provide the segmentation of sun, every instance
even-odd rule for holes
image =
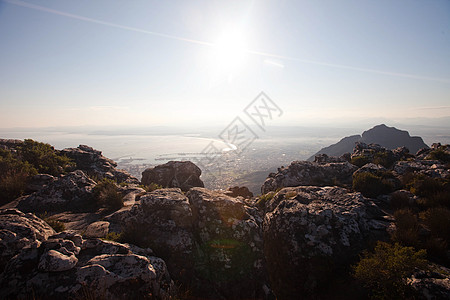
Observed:
[[[235,71],[243,66],[247,52],[247,45],[245,37],[243,33],[237,30],[228,30],[219,35],[213,45],[212,61],[214,65],[218,66],[220,69],[230,71]]]

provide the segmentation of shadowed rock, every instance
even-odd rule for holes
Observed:
[[[300,161],[294,161],[287,167],[279,168],[277,173],[271,173],[264,183],[261,189],[262,194],[279,189],[278,188],[299,186],[304,185],[322,186],[331,185],[351,185],[353,172],[357,170],[357,167],[347,162],[333,163],[327,163],[321,164],[316,162]]]
[[[204,187],[204,184],[200,178],[201,172],[200,168],[190,161],[170,161],[168,163],[147,169],[142,174],[142,185],[149,185],[153,183],[160,185],[167,188],[181,188],[182,191],[187,191],[193,187]]]
[[[272,287],[279,299],[293,299],[301,295],[306,298],[314,296],[329,284],[331,279],[339,277],[338,272],[339,268],[347,264],[358,255],[359,251],[366,248],[369,238],[380,238],[385,237],[385,230],[389,223],[383,220],[381,211],[369,199],[365,198],[359,193],[348,193],[344,188],[334,187],[297,187],[281,189],[271,200],[266,203],[266,213],[263,226],[264,242],[264,251],[267,263],[268,273],[271,279]]]

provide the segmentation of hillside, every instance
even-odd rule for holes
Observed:
[[[363,132],[362,135],[353,135],[342,139],[337,143],[321,149],[307,160],[309,161],[313,161],[315,156],[321,154],[326,154],[330,156],[339,156],[345,153],[351,153],[357,142],[362,142],[368,144],[377,144],[388,149],[393,149],[404,146],[408,149],[410,153],[414,153],[423,148],[429,148],[423,141],[421,137],[411,137],[407,131],[401,130],[394,127],[389,127],[384,124],[381,124]]]
[[[296,161],[269,174],[261,188],[263,195],[254,198],[245,187],[234,187],[228,191],[205,189],[201,180],[201,169],[190,161],[173,161],[144,170],[141,181],[116,168],[115,162],[103,156],[101,152],[85,145],[59,150],[49,145],[30,140],[0,140],[0,182],[2,202],[6,203],[0,209],[0,298],[86,299],[365,299],[372,296],[422,299],[426,297],[444,299],[450,296],[449,278],[450,178],[450,146],[437,144],[414,155],[407,152],[405,148],[387,149],[377,145],[357,144],[348,162],[344,158],[324,156],[314,162]]]

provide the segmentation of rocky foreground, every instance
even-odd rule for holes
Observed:
[[[363,250],[372,248],[376,241],[390,241],[398,225],[391,207],[399,192],[405,194],[407,203],[419,203],[422,198],[406,190],[405,177],[414,175],[441,180],[449,180],[449,163],[444,161],[450,154],[449,146],[434,145],[431,149],[422,149],[414,156],[404,148],[388,150],[378,146],[359,143],[353,153],[338,157],[318,156],[315,162],[295,162],[269,175],[262,187],[262,196],[254,197],[244,188],[233,187],[228,191],[207,190],[200,179],[201,169],[189,162],[173,162],[144,171],[142,184],[124,171],[117,170],[114,162],[102,156],[101,152],[86,146],[62,150],[61,153],[73,161],[72,170],[57,176],[37,174],[29,182],[26,194],[7,204],[0,211],[0,298],[79,299],[319,299],[337,298],[356,299],[368,294],[366,290],[348,274]],[[450,279],[448,269],[440,265],[432,272],[427,269],[419,270],[405,279],[417,299],[450,298]],[[121,204],[118,208],[93,202],[98,197],[100,182],[114,180],[115,193],[120,194]],[[375,189],[355,186],[356,178],[363,173],[381,180]],[[1,140],[0,145],[12,152],[21,141]],[[420,233],[434,238],[434,231],[419,224]],[[56,222],[65,226],[61,232],[56,232],[49,224]],[[447,265],[445,258],[450,256],[446,245],[441,264]]]

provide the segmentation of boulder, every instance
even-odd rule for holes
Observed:
[[[318,186],[335,185],[339,185],[350,186],[352,182],[352,175],[357,169],[357,167],[347,162],[333,163],[328,163],[320,164],[316,162],[300,161],[294,161],[287,167],[279,168],[278,172],[269,174],[269,176],[265,181],[261,189],[262,194],[264,194],[285,187],[292,187],[306,185]]]
[[[29,213],[26,214],[16,209],[2,209],[0,212],[0,271],[1,271],[10,258],[17,254],[21,249],[28,248],[36,248],[51,235],[55,234],[55,231],[45,222],[33,214]]]
[[[81,170],[77,170],[62,176],[51,182],[38,191],[30,195],[21,197],[17,205],[17,208],[25,212],[48,212],[62,210],[82,209],[92,203],[92,190],[96,183],[91,179]]]
[[[110,222],[104,221],[98,221],[93,223],[92,223],[87,227],[85,232],[84,235],[86,237],[95,238],[105,238],[109,231]]]
[[[160,185],[167,188],[181,188],[182,191],[187,191],[193,187],[204,187],[204,184],[200,178],[201,172],[200,168],[190,161],[170,161],[171,162],[151,168],[146,169],[142,174],[142,179],[141,181],[143,185],[149,185],[153,183]]]
[[[30,247],[18,250],[16,255],[9,261],[0,277],[0,298],[27,298],[30,294],[37,298],[56,299],[104,298],[109,299],[167,299],[174,296],[176,290],[163,260],[152,256],[152,249],[143,249],[135,246],[96,239],[83,240],[81,236],[72,232],[61,232],[48,238],[36,247]]]
[[[240,196],[246,199],[249,199],[253,197],[253,193],[249,191],[250,190],[246,187],[245,186],[241,187],[235,186],[236,187],[231,187],[224,193],[227,195],[232,197],[236,197]]]
[[[329,286],[331,279],[339,278],[339,270],[348,266],[350,262],[357,257],[360,251],[367,248],[368,241],[387,238],[386,230],[390,223],[383,218],[382,213],[372,201],[364,197],[359,193],[349,193],[346,189],[338,187],[323,187],[302,186],[282,189],[270,200],[266,204],[266,212],[263,225],[264,249],[268,272],[274,292],[278,299],[293,299],[301,295],[306,298],[317,296],[318,292]]]
[[[106,178],[113,179],[119,183],[139,184],[139,180],[123,170],[116,169],[117,165],[114,161],[103,156],[101,151],[96,150],[91,147],[85,145],[81,145],[76,148],[67,148],[62,150],[61,153],[72,159],[76,163],[76,168],[85,172],[90,175],[93,175],[99,178]]]
[[[232,198],[220,192],[197,187],[191,189],[187,194],[192,208],[197,246],[194,256],[195,269],[193,274],[197,280],[196,289],[199,294],[206,298],[247,299],[257,299],[263,296],[263,286],[265,282],[263,255],[262,251],[263,245],[261,226],[262,221],[257,210],[246,206],[240,198]]]
[[[140,203],[136,203],[131,209],[127,217],[123,219],[124,221],[125,234],[138,245],[151,247],[155,253],[166,261],[171,274],[175,278],[179,280],[187,280],[186,275],[187,270],[192,270],[192,255],[194,247],[193,224],[193,218],[191,209],[188,199],[179,188],[171,188],[169,189],[159,189],[145,194],[140,197]]]
[[[423,270],[417,270],[407,281],[408,285],[417,293],[417,299],[431,300],[436,299],[450,299],[450,271],[449,269],[439,265],[433,264],[430,270],[425,271]]]

